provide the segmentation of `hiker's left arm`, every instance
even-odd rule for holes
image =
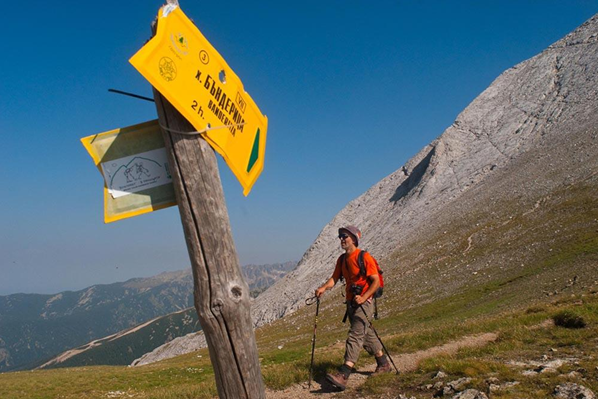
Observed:
[[[369,284],[370,284],[367,291],[361,295],[355,296],[354,300],[358,306],[367,301],[371,297],[372,297],[380,285],[380,280],[378,274],[374,274],[369,276],[368,275]]]

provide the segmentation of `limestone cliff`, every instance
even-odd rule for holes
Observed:
[[[474,239],[485,240],[488,252],[497,229],[488,221],[493,217],[507,218],[501,225],[507,225],[514,216],[527,217],[550,198],[562,186],[589,185],[590,194],[596,191],[597,158],[596,134],[598,123],[598,16],[594,16],[580,27],[536,56],[505,71],[460,114],[451,126],[399,169],[376,184],[341,210],[322,230],[294,270],[258,297],[252,308],[254,324],[258,327],[290,314],[304,305],[304,300],[329,277],[340,251],[336,230],[347,223],[359,226],[364,234],[359,246],[372,252],[389,272],[402,277],[393,282],[405,290],[423,287],[430,282],[415,270],[428,267],[442,283],[427,291],[440,295],[449,289],[456,290],[468,281],[462,276],[481,276],[503,271],[516,263],[525,266],[525,255],[503,252],[455,261],[450,270],[442,270],[442,259],[457,248],[464,255],[470,251]],[[438,234],[438,229],[465,221],[473,213],[480,216],[471,222],[482,227],[458,239],[462,249],[449,239],[437,243],[425,239]],[[423,245],[421,251],[437,250],[447,253],[422,264],[415,245]],[[189,350],[196,348],[196,338],[192,335],[184,338]],[[410,254],[400,267],[395,262],[402,252]],[[507,251],[511,232],[500,237],[506,241],[501,250]],[[511,199],[515,200],[513,211],[504,206]],[[148,353],[143,362],[151,362],[152,355]],[[537,249],[526,248],[530,254]]]

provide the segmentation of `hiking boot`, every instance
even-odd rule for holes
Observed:
[[[391,372],[391,367],[390,363],[386,362],[388,363],[377,365],[377,366],[375,370],[372,374],[372,376],[380,375],[381,374]]]
[[[343,373],[339,372],[333,374],[329,373],[326,375],[326,379],[333,385],[337,388],[343,391],[347,388],[346,387],[348,380],[348,376],[346,377]]]

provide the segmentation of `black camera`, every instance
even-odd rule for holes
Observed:
[[[351,286],[351,291],[355,296],[360,295],[362,294],[363,290],[364,287],[360,285],[354,284],[352,285]]]

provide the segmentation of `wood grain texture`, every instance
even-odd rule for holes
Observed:
[[[178,134],[172,131],[188,132],[197,130],[154,88],[154,96],[161,126],[166,146],[177,199],[194,277],[194,300],[200,323],[205,334],[216,379],[219,396],[223,398],[264,398],[265,394],[251,319],[249,288],[242,276],[232,235],[215,153],[208,143],[200,137]]]

